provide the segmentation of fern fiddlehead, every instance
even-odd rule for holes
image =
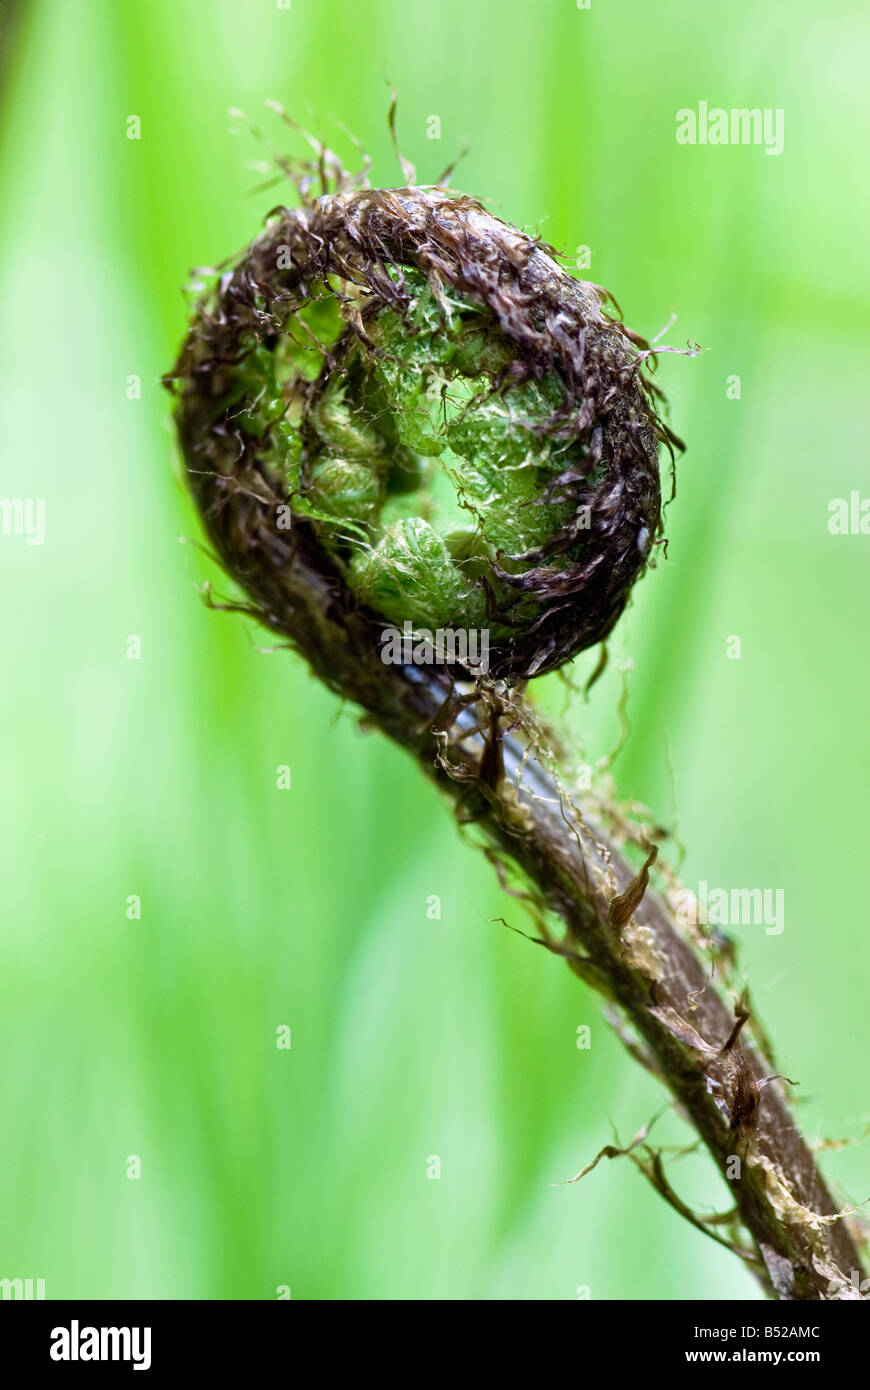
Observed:
[[[712,1225],[680,1204],[652,1147],[631,1155],[676,1210],[746,1260],[767,1291],[787,1299],[848,1298],[861,1263],[847,1217],[838,1211],[789,1112],[781,1082],[767,1076],[766,1041],[740,998],[731,1006],[713,986],[701,943],[683,930],[666,894],[647,888],[655,853],[632,826],[604,794],[577,807],[568,795],[531,708],[517,687],[607,637],[662,533],[658,449],[678,443],[660,417],[646,366],[648,351],[608,310],[603,292],[566,274],[548,247],[443,186],[372,189],[321,148],[313,165],[294,170],[301,206],[275,210],[261,234],[201,298],[169,384],[191,488],[219,559],[247,596],[239,605],[292,644],[329,688],[362,706],[370,721],[403,746],[478,830],[491,858],[520,872],[547,921],[560,920],[565,936],[541,940],[613,1003],[630,1049],[659,1075],[727,1178],[740,1158],[733,1213]],[[487,670],[458,661],[383,663],[384,624],[407,624],[410,629],[485,628],[490,638]]]

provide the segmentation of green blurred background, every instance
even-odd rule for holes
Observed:
[[[661,1103],[662,1092],[624,1053],[589,993],[558,962],[490,920],[529,924],[408,761],[374,735],[245,620],[207,612],[195,589],[211,570],[178,471],[161,383],[184,330],[186,274],[238,251],[285,188],[254,194],[267,153],[226,112],[242,107],[281,150],[295,146],[263,101],[272,96],[354,159],[328,114],[350,126],[373,156],[376,182],[400,182],[387,131],[388,80],[398,89],[400,146],[431,181],[468,136],[472,147],[454,182],[567,251],[591,247],[589,277],[613,289],[632,327],[653,335],[677,312],[668,343],[700,342],[703,355],[662,359],[674,427],[689,443],[669,517],[670,558],[645,580],[614,644],[612,669],[587,702],[550,677],[545,698],[572,721],[580,762],[605,757],[618,740],[619,657],[629,658],[630,741],[612,768],[622,794],[643,799],[686,843],[685,881],[785,889],[785,932],[735,928],[754,990],[811,1137],[857,1135],[867,1123],[868,941],[863,885],[867,856],[868,537],[828,534],[829,499],[870,494],[866,254],[868,109],[863,68],[870,18],[862,5],[594,1],[583,11],[571,0],[291,0],[40,0],[23,7],[5,68],[0,141],[0,498],[45,498],[45,544],[2,534],[0,1050],[0,1277],[44,1277],[48,1297],[271,1298],[288,1285],[294,1298],[565,1299],[758,1297],[738,1261],[680,1221],[626,1162],[604,1164],[579,1185],[558,1187],[618,1131],[625,1142]],[[785,151],[676,144],[675,111],[698,104],[784,108]],[[724,1186],[700,1154],[671,1170],[677,1188],[706,1211],[728,1205]],[[852,1200],[870,1193],[866,1148],[833,1153],[827,1168]],[[666,1119],[661,1137],[684,1142],[687,1131]],[[592,1025],[592,1049],[577,1050],[579,1025]],[[277,790],[276,768],[287,764],[293,787]],[[729,375],[741,377],[741,400],[725,396]],[[441,920],[426,917],[430,894],[442,898]],[[141,140],[127,139],[128,116],[141,118]]]

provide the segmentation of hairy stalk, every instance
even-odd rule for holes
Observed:
[[[643,1041],[649,1059],[724,1173],[734,1155],[741,1156],[741,1177],[731,1185],[737,1210],[758,1257],[753,1267],[763,1285],[781,1298],[808,1299],[853,1296],[852,1273],[862,1265],[845,1219],[831,1220],[837,1210],[777,1082],[762,1088],[752,1128],[742,1132],[716,1104],[715,1080],[733,1111],[733,1082],[725,1056],[701,1071],[701,1055],[681,1038],[673,1020],[683,1019],[716,1050],[734,1031],[734,1016],[710,982],[709,965],[684,937],[665,899],[648,889],[621,930],[613,926],[613,900],[636,879],[628,858],[631,846],[619,831],[608,831],[568,804],[556,778],[529,752],[527,739],[513,735],[503,741],[504,773],[494,786],[481,767],[490,749],[486,738],[467,729],[467,717],[444,730],[444,710],[451,694],[448,680],[412,667],[385,666],[371,647],[370,633],[333,602],[334,576],[323,570],[302,543],[276,542],[270,502],[237,492],[234,506],[221,512],[225,524],[233,516],[229,534],[214,534],[221,550],[244,541],[279,546],[271,584],[260,575],[254,592],[258,617],[302,652],[316,675],[338,693],[363,707],[371,721],[411,754],[423,772],[447,794],[464,821],[474,820],[487,847],[521,867],[541,905],[564,922],[569,967],[612,999]],[[749,1076],[759,1083],[768,1071],[754,1051],[742,1050]],[[509,720],[526,719],[526,705],[513,696]],[[493,710],[477,710],[486,729]],[[842,1294],[831,1293],[831,1281],[842,1283]]]
[[[303,209],[282,210],[200,305],[169,383],[177,394],[176,422],[193,493],[219,559],[248,597],[230,606],[249,613],[301,653],[315,675],[409,753],[474,829],[502,875],[515,867],[542,925],[542,942],[615,1005],[617,1027],[634,1056],[658,1075],[730,1184],[735,1211],[724,1218],[697,1218],[677,1197],[644,1133],[625,1151],[680,1213],[746,1260],[767,1292],[783,1299],[857,1298],[862,1265],[848,1216],[838,1211],[790,1111],[763,1034],[742,997],[728,1004],[714,985],[703,934],[682,927],[667,876],[663,895],[647,887],[656,851],[605,797],[590,797],[581,809],[569,797],[522,685],[527,676],[555,667],[610,632],[660,530],[657,447],[676,440],[656,416],[641,341],[603,313],[594,289],[566,276],[539,243],[493,218],[472,200],[437,189],[372,190],[354,185],[322,146],[315,165],[324,196],[309,197],[310,177],[298,179]],[[406,611],[411,622],[487,620],[496,634],[490,674],[442,664],[384,663],[378,633]],[[426,460],[438,455],[475,524],[457,531],[454,514],[439,530],[437,496],[422,490]],[[496,467],[485,473],[486,451],[500,428],[505,442]],[[451,390],[462,396],[452,414],[443,403]],[[582,513],[592,520],[588,535],[575,522]]]

